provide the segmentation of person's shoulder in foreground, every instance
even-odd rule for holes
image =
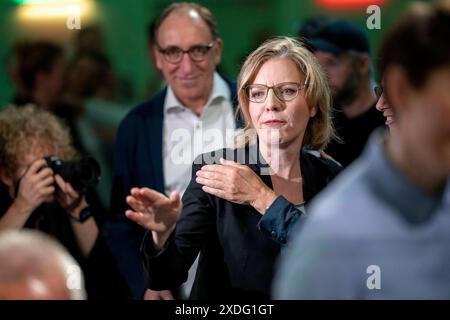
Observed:
[[[446,0],[431,4],[419,2],[412,4],[384,39],[378,55],[380,59],[379,67],[385,86],[387,99],[398,117],[398,128],[382,139],[375,135],[361,157],[312,203],[309,220],[298,230],[290,251],[283,261],[275,289],[275,298],[334,299],[413,299],[450,298],[450,276],[447,270],[450,262],[450,156],[450,140],[448,135],[450,107],[448,88],[450,81],[450,43],[446,40],[450,31],[450,2]]]
[[[434,269],[445,261],[450,262],[449,243],[450,235],[444,231],[450,229],[450,218],[445,213],[450,193],[449,182],[444,194],[443,202],[439,205],[409,184],[407,179],[393,169],[382,154],[380,136],[375,135],[362,157],[344,172],[322,193],[314,200],[309,209],[308,218],[304,224],[300,224],[293,236],[292,244],[281,264],[279,275],[274,287],[274,297],[282,299],[398,299],[437,298],[450,295],[450,282],[435,278],[439,274],[448,278],[445,274]],[[435,258],[435,253],[441,251],[439,262]],[[412,281],[417,274],[417,281]],[[387,181],[383,188],[383,181]]]

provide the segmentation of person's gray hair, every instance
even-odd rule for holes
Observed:
[[[55,268],[55,272],[60,271],[65,281],[64,286],[68,289],[70,300],[82,300],[86,299],[86,292],[84,286],[84,279],[83,274],[79,265],[76,261],[60,243],[48,235],[36,230],[25,229],[21,230],[8,230],[0,232],[0,264],[1,268],[0,277],[0,286],[4,279],[14,279],[14,277],[26,275],[29,270],[17,270],[17,268],[8,267],[8,262],[14,257],[21,256],[34,264],[41,264],[47,267],[50,265]],[[80,285],[73,287],[69,284],[71,271],[76,269],[78,273],[77,275]]]

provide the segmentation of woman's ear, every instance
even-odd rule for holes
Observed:
[[[310,108],[310,113],[309,111],[310,117],[311,118],[313,118],[317,113],[317,106],[313,106],[315,107]]]

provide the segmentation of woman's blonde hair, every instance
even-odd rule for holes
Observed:
[[[241,144],[247,144],[255,140],[255,134],[252,125],[249,110],[249,102],[246,92],[246,86],[253,82],[263,64],[271,59],[278,58],[287,58],[294,62],[298,67],[298,71],[305,76],[305,98],[309,108],[316,107],[317,111],[316,115],[309,120],[303,141],[303,146],[312,149],[323,149],[331,138],[335,136],[331,116],[331,96],[326,77],[322,69],[312,53],[299,41],[289,37],[278,37],[266,41],[247,57],[241,69],[238,79],[238,97],[239,105],[238,110],[242,115],[245,121],[245,128],[240,138]]]
[[[55,155],[59,157],[63,160],[72,160],[79,156],[72,145],[69,130],[57,117],[50,113],[31,105],[23,107],[19,107],[11,106],[0,112],[0,166],[8,173],[12,175],[17,168],[19,160],[24,158],[26,154],[35,148],[50,148],[55,150]]]

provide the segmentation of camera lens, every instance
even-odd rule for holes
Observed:
[[[90,157],[83,157],[74,167],[74,172],[78,173],[74,180],[78,180],[83,189],[86,188],[91,188],[96,186],[100,179],[100,167],[98,163],[94,158]]]
[[[58,174],[67,182],[71,184],[74,189],[79,192],[82,192],[89,188],[95,187],[99,181],[101,172],[99,163],[93,158],[88,156],[84,157],[77,161],[62,161],[57,156],[45,157],[48,167],[53,170],[54,174]]]

